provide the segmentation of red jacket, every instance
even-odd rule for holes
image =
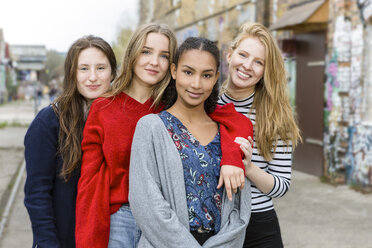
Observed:
[[[78,185],[78,191],[76,207],[76,247],[80,248],[107,247],[109,238],[110,224],[110,215],[116,212],[124,203],[128,202],[130,149],[137,121],[146,114],[159,112],[161,110],[150,108],[153,102],[149,100],[143,104],[122,93],[113,98],[99,98],[92,104],[83,134],[82,148],[83,154],[80,179]],[[222,154],[221,165],[226,164],[238,166],[244,169],[242,161],[242,153],[238,144],[234,143],[234,138],[238,136],[245,137],[249,136],[253,137],[253,129],[252,124],[248,118],[236,112],[233,103],[218,107],[210,116],[215,121],[220,123],[221,144]]]

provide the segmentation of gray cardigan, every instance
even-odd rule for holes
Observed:
[[[129,199],[132,212],[142,232],[139,247],[156,247],[161,248],[165,247],[186,248],[201,247],[189,231],[189,222],[182,162],[175,146],[160,117],[155,114],[150,114],[140,119],[137,125],[133,140],[131,153]],[[221,215],[221,230],[206,241],[202,247],[242,247],[244,240],[246,228],[250,219],[251,207],[251,193],[249,180],[246,180],[244,189],[233,195],[233,200],[229,201],[224,191]]]

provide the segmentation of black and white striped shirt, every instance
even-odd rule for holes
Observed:
[[[260,155],[257,147],[255,137],[253,137],[254,141],[252,160],[254,164],[274,177],[274,188],[267,194],[262,193],[256,186],[252,184],[252,212],[261,212],[270,210],[274,208],[272,198],[282,197],[288,190],[290,185],[291,179],[292,151],[292,146],[288,147],[280,138],[278,141],[276,150],[271,161],[266,161],[263,156]],[[253,125],[255,125],[256,114],[255,110],[252,106],[254,98],[254,94],[243,100],[235,100],[224,93],[219,99],[218,104],[223,105],[229,103],[233,103],[235,107],[236,111],[250,118]]]

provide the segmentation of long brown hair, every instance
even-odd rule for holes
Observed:
[[[149,23],[150,24],[145,24],[139,27],[132,36],[129,42],[124,55],[122,62],[120,73],[118,77],[113,84],[110,92],[109,92],[104,96],[109,97],[117,95],[130,87],[132,82],[134,66],[145,44],[147,35],[152,32],[162,34],[169,39],[169,50],[170,54],[169,59],[169,65],[173,63],[174,56],[176,52],[177,46],[177,41],[174,33],[167,25],[163,24]],[[162,96],[168,84],[171,79],[170,68],[164,78],[153,87],[151,95],[154,101],[154,106],[157,107],[161,101]]]
[[[108,59],[111,67],[112,81],[116,76],[116,61],[114,53],[111,47],[106,41],[99,37],[89,35],[81,38],[74,42],[69,49],[65,60],[64,67],[65,75],[63,81],[63,92],[55,101],[52,105],[55,112],[58,115],[60,124],[58,145],[58,152],[62,159],[63,164],[60,175],[65,181],[68,181],[76,170],[76,169],[80,167],[82,154],[81,147],[82,135],[86,116],[87,108],[89,108],[89,104],[79,92],[77,88],[77,70],[79,54],[85,49],[95,47],[104,53]]]
[[[279,137],[288,145],[292,142],[293,149],[301,139],[300,132],[296,121],[294,112],[289,101],[285,67],[283,57],[277,44],[267,29],[262,25],[258,23],[253,23],[247,22],[240,27],[238,35],[231,43],[230,52],[234,50],[239,46],[240,42],[247,38],[257,38],[265,48],[265,63],[264,76],[255,86],[255,92],[253,106],[256,110],[255,136],[257,145],[260,152],[265,159],[269,161],[272,159],[273,149],[273,143],[276,148]],[[222,92],[226,92],[231,79],[229,78],[223,83]]]

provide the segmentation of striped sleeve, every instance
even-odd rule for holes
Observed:
[[[273,189],[266,195],[273,198],[282,197],[289,189],[291,181],[291,177],[292,155],[292,148],[291,143],[288,147],[282,140],[279,140],[275,153],[273,154],[273,158],[268,164],[268,168],[267,172],[274,177],[274,184]]]

